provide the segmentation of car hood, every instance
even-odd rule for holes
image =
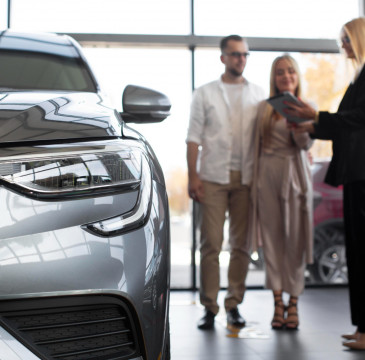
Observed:
[[[93,138],[116,136],[121,136],[122,128],[122,123],[117,112],[106,105],[100,95],[95,93],[69,92],[20,91],[16,92],[8,92],[0,91],[0,143],[13,142],[55,140]]]

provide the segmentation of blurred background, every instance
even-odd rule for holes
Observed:
[[[304,83],[304,98],[315,103],[320,110],[335,110],[352,76],[352,68],[338,51],[337,43],[341,26],[353,18],[364,14],[364,1],[353,0],[190,0],[18,0],[0,0],[0,28],[27,31],[43,31],[69,34],[79,41],[104,90],[117,108],[121,110],[121,96],[126,85],[135,84],[155,89],[168,95],[172,103],[172,115],[161,124],[131,125],[147,138],[157,154],[165,174],[169,197],[171,220],[172,265],[171,284],[172,289],[196,289],[199,285],[199,263],[197,219],[199,209],[193,205],[187,194],[187,169],[185,155],[186,147],[185,140],[188,124],[190,103],[193,90],[206,82],[217,79],[224,69],[220,61],[219,40],[225,35],[236,34],[247,37],[250,48],[250,55],[244,75],[247,79],[260,85],[269,93],[269,74],[272,60],[285,52],[290,53],[299,63]],[[330,230],[326,229],[326,236],[331,238],[332,243],[318,255],[318,266],[308,270],[308,284],[326,284],[347,283],[341,244],[341,230],[333,232],[333,225]],[[311,151],[314,161],[313,170],[320,187],[322,173],[331,154],[331,142],[316,141]],[[254,254],[247,286],[252,287],[263,287],[263,266],[260,254]],[[341,188],[320,213],[328,219],[331,211],[336,211],[335,217],[341,220],[342,213],[338,206],[341,196]],[[220,260],[222,270],[221,283],[223,288],[227,285],[225,273],[229,254],[226,238]],[[316,197],[329,196],[322,187]]]

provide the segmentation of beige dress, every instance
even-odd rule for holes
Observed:
[[[266,287],[273,290],[282,290],[294,296],[298,296],[304,290],[304,277],[305,265],[312,262],[312,194],[311,177],[307,150],[313,142],[307,134],[294,135],[287,128],[285,118],[275,121],[270,141],[267,147],[262,146],[262,138],[257,125],[256,135],[255,170],[253,185],[254,222],[255,232],[254,247],[262,244],[264,254],[266,277]]]

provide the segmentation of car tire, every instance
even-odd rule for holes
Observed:
[[[325,284],[348,283],[345,249],[344,234],[344,228],[343,221],[339,220],[331,223],[322,224],[316,227],[314,235],[314,263],[308,266],[312,281],[315,283]]]

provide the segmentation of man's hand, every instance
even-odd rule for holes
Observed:
[[[204,196],[203,191],[203,184],[199,177],[198,173],[196,169],[197,161],[199,150],[199,144],[192,142],[187,142],[187,152],[188,174],[188,189],[189,197],[196,201],[201,202]]]
[[[201,202],[203,199],[204,195],[203,184],[199,177],[197,176],[192,176],[194,177],[189,177],[188,188],[189,197],[198,202]]]

